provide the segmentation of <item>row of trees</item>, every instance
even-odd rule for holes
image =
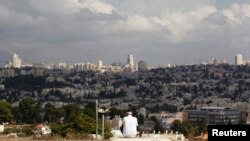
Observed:
[[[0,124],[8,122],[10,123],[27,124],[33,124],[47,122],[51,125],[52,130],[55,135],[59,135],[64,137],[68,136],[72,136],[83,137],[81,136],[87,137],[87,135],[95,133],[95,107],[94,103],[88,104],[85,108],[81,108],[77,105],[73,104],[67,105],[60,107],[55,107],[52,103],[47,103],[43,109],[41,103],[37,103],[33,100],[29,98],[25,98],[18,103],[20,104],[16,107],[12,107],[10,103],[4,101],[0,101]],[[106,124],[105,129],[105,137],[107,138],[111,136],[110,128]],[[101,127],[101,120],[99,123],[99,127]]]
[[[20,104],[16,107],[12,107],[10,103],[5,101],[0,101],[0,123],[6,122],[23,123],[33,124],[34,123],[49,122],[49,123],[53,122],[57,122],[57,121],[62,119],[63,118],[65,122],[74,116],[80,114],[78,113],[83,113],[91,117],[94,117],[95,113],[94,105],[92,104],[87,105],[84,109],[81,108],[77,105],[73,104],[65,105],[61,107],[56,107],[52,104],[51,103],[47,103],[43,109],[41,103],[37,103],[33,100],[29,98],[25,98],[18,103]]]
[[[32,124],[46,122],[51,123],[53,133],[62,136],[66,136],[74,134],[75,135],[86,135],[91,133],[95,133],[95,103],[91,103],[85,106],[85,108],[81,108],[77,105],[71,104],[56,108],[52,103],[48,103],[42,108],[41,104],[37,103],[33,100],[29,98],[25,98],[18,103],[20,104],[16,107],[12,107],[10,103],[4,101],[0,101],[0,123],[7,122],[21,123]],[[200,126],[196,126],[191,123],[192,122],[186,121],[181,122],[177,120],[172,123],[171,129],[175,132],[183,133],[186,137],[191,137],[200,133],[206,131],[207,127],[205,123]],[[124,118],[126,111],[121,109],[111,108],[109,114],[112,119],[115,115],[119,115]],[[133,112],[138,119],[140,125],[143,125],[145,118],[141,115],[137,115],[137,110],[135,106],[129,105],[129,107]],[[154,127],[157,132],[159,131],[164,132],[163,128],[156,118],[153,118],[149,120],[155,121],[155,127]],[[105,136],[110,138],[110,129],[107,125],[105,128]],[[101,121],[99,125],[101,128]]]

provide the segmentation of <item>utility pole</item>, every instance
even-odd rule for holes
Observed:
[[[98,136],[98,100],[95,101],[96,105],[96,140]]]
[[[104,124],[105,120],[105,113],[109,112],[108,111],[108,109],[104,108],[100,109],[97,111],[102,114],[102,139],[104,139],[104,130],[105,122]]]
[[[104,114],[106,113],[103,113],[102,116],[102,137],[104,140]]]

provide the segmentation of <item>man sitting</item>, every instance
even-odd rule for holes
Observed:
[[[137,130],[138,122],[137,118],[132,116],[132,111],[127,111],[127,116],[123,118],[122,124],[123,128],[123,136],[127,138],[132,138],[136,137],[137,133]]]

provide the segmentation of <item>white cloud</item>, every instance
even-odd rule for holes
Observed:
[[[122,30],[128,32],[137,32],[137,31],[141,32],[145,32],[150,31],[153,27],[151,22],[146,18],[142,16],[136,15],[131,15],[133,16],[129,16],[126,20],[121,20],[117,21],[117,23],[120,28],[120,30]]]
[[[211,5],[206,5],[208,6],[204,6],[200,8],[197,10],[190,12],[189,16],[196,18],[199,22],[200,21],[205,18],[212,14],[213,13],[217,12],[217,8],[216,7]]]
[[[99,14],[99,13],[106,14],[112,14],[112,11],[116,10],[111,4],[107,4],[98,0],[79,0],[80,2],[80,6],[81,8],[85,8],[91,11],[92,12]]]
[[[250,4],[244,4],[242,7],[243,17],[246,18],[250,18]]]
[[[107,4],[98,0],[27,0],[28,2],[33,8],[34,9],[44,14],[52,14],[59,15],[70,14],[78,12],[82,9],[86,9],[94,13],[98,14],[102,13],[103,14],[111,14],[115,9],[111,4]]]
[[[229,19],[227,20],[229,20],[235,23],[240,24],[241,24],[246,20],[250,18],[250,4],[244,4],[240,5],[235,3],[233,4],[231,4],[230,7],[225,9],[221,10],[221,13]]]
[[[166,28],[170,31],[171,31],[171,40],[174,42],[179,42],[184,40],[189,36],[188,33],[190,31],[195,30],[195,29],[201,22],[201,20],[207,17],[211,14],[216,12],[218,10],[213,6],[205,6],[203,7],[198,9],[190,12],[184,12],[180,11],[174,12],[170,12],[168,11],[164,13],[159,17],[156,16],[151,19],[154,22]]]
[[[80,9],[78,0],[27,0],[28,4],[30,5],[32,9],[42,14],[42,15],[46,14],[47,15],[61,15],[74,13],[79,11],[79,9]]]
[[[250,34],[250,4],[244,3],[231,4],[231,2],[218,6],[214,0],[191,0],[188,2],[181,0],[88,0],[25,0],[21,1],[15,0],[0,0],[0,40],[1,44],[0,51],[0,58],[4,52],[17,52],[17,50],[25,54],[30,51],[36,52],[33,57],[26,56],[30,59],[36,58],[38,61],[41,57],[48,58],[52,56],[45,53],[49,50],[53,56],[52,61],[58,57],[73,60],[68,54],[70,52],[78,55],[72,55],[73,58],[79,55],[78,59],[82,57],[83,59],[90,58],[89,54],[93,54],[92,58],[99,55],[105,57],[97,59],[103,59],[108,58],[112,61],[117,60],[109,55],[112,50],[116,56],[125,56],[122,54],[137,50],[137,53],[146,53],[141,55],[153,60],[152,56],[156,56],[154,62],[158,63],[159,58],[172,59],[167,56],[179,56],[174,53],[179,51],[183,56],[187,52],[195,47],[199,53],[199,47],[204,47],[204,50],[217,53],[219,51],[213,51],[212,47],[220,48],[224,54],[229,54],[228,48],[239,47],[248,47]],[[207,55],[205,51],[200,50],[200,56]],[[151,54],[154,50],[158,50],[160,55]],[[181,60],[180,57],[173,60],[177,62]],[[64,55],[57,54],[58,49]],[[37,59],[35,56],[42,56]],[[193,53],[190,51],[189,55]]]
[[[235,15],[236,14],[234,10],[230,9],[224,9],[220,12],[230,20],[238,24],[242,24],[242,22],[240,18]]]
[[[206,18],[213,13],[217,13],[217,9],[214,6],[208,5],[195,10],[189,12],[177,11],[167,11],[163,12],[160,16],[148,16],[136,15],[138,14],[128,16],[120,20],[118,20],[111,24],[107,22],[107,26],[109,26],[107,30],[119,32],[119,31],[132,32],[149,32],[149,34],[153,32],[165,32],[166,39],[172,42],[181,42],[187,39],[189,35],[188,34],[190,31],[195,30],[198,25],[202,23],[200,22],[205,18]]]

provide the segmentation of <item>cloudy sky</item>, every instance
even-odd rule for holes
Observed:
[[[55,63],[62,62],[72,63],[83,62],[96,62],[100,59],[104,61],[104,64],[109,64],[116,61],[125,62],[128,54],[133,54],[136,61],[143,60],[154,66],[169,64],[197,64],[201,61],[211,57],[219,58],[220,59],[224,58],[233,63],[235,53],[242,53],[244,59],[250,59],[250,0],[0,0],[0,62],[1,66],[15,51],[26,63],[51,62]]]

